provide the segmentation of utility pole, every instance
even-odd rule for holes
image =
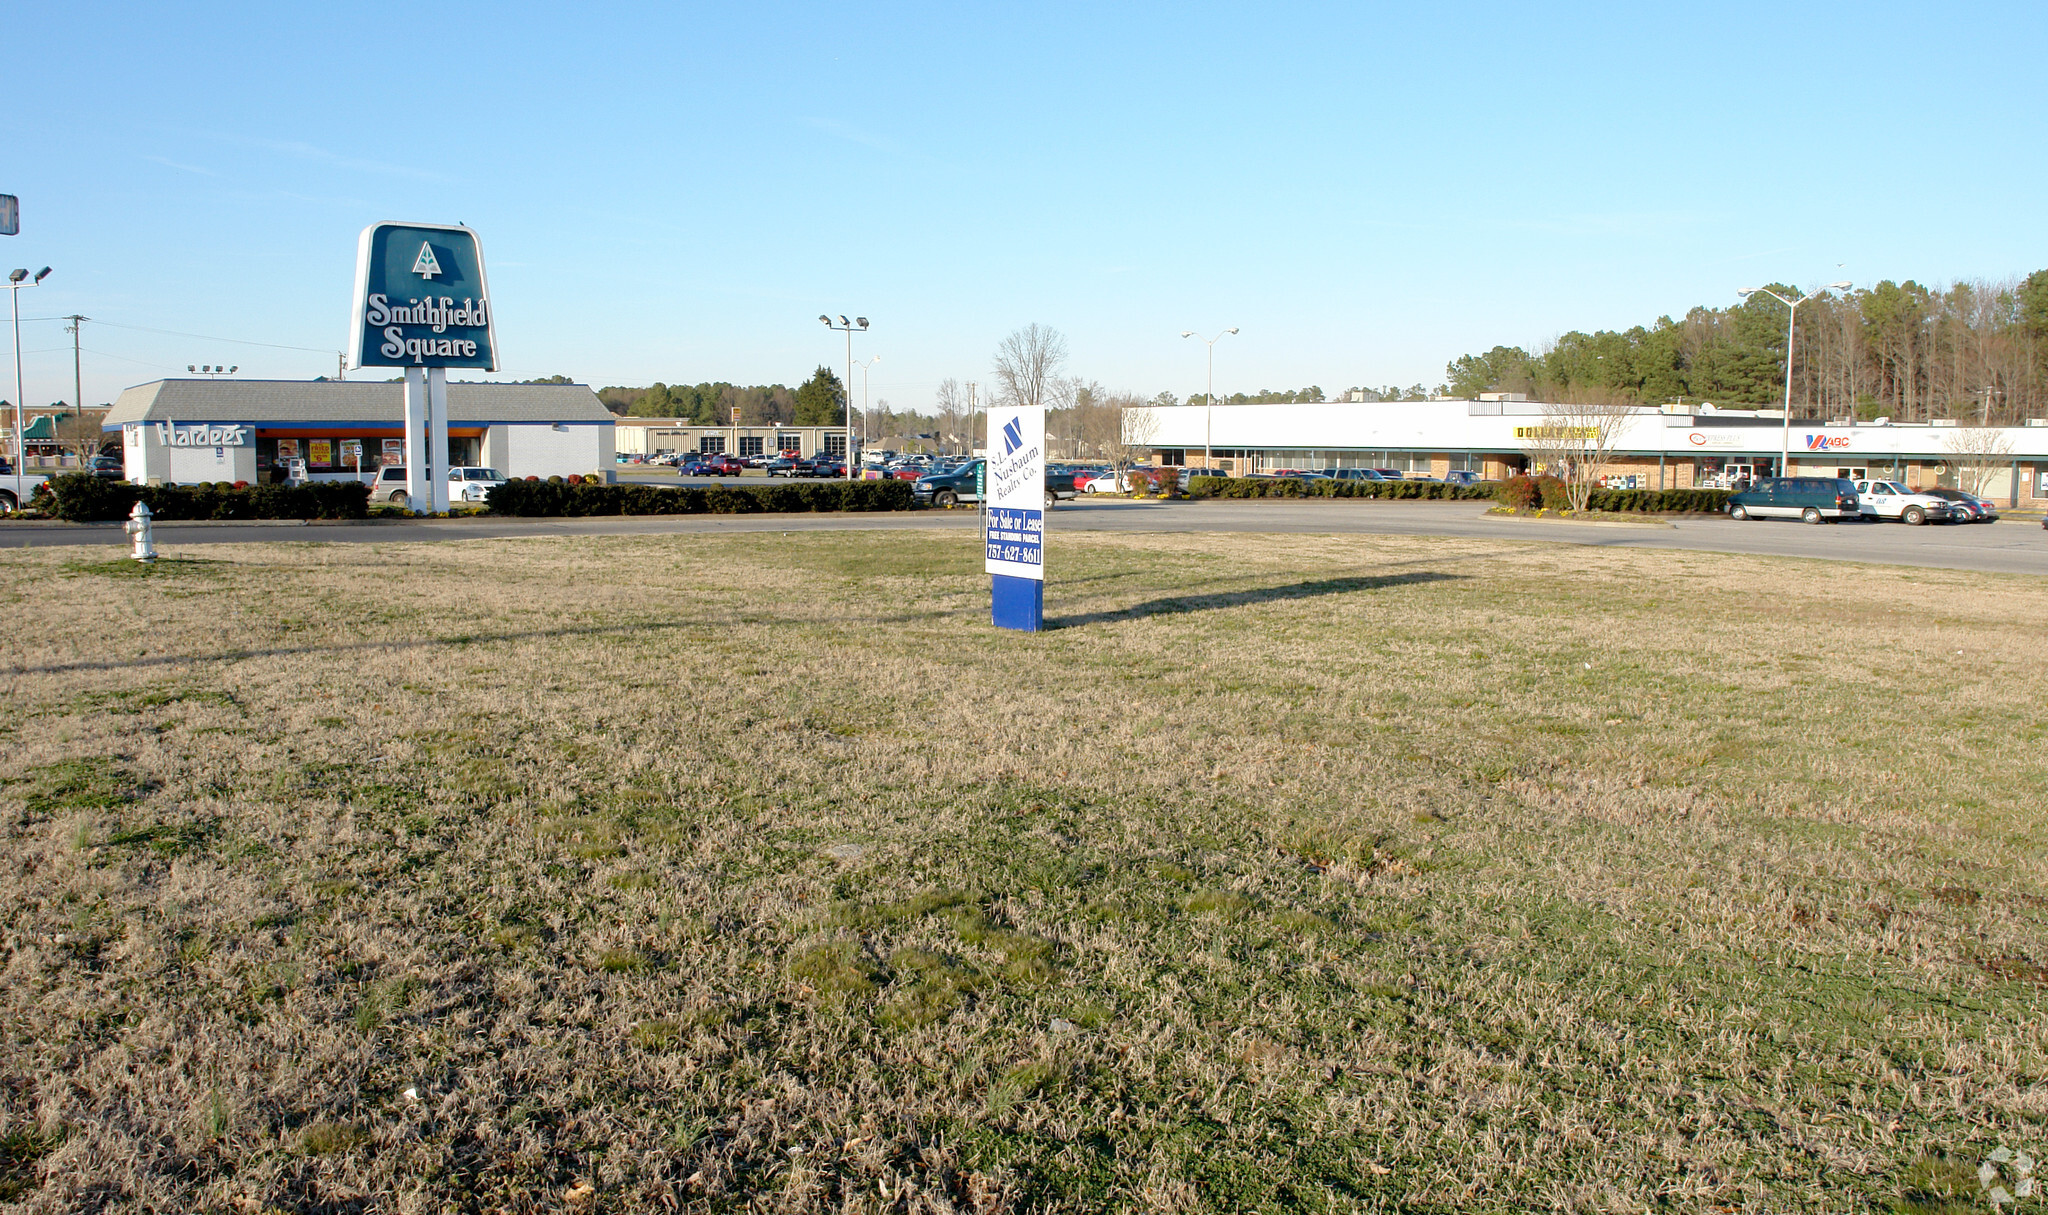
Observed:
[[[345,381],[346,361],[346,352],[337,352],[337,370],[336,381]]]
[[[85,406],[82,393],[82,379],[80,357],[80,336],[82,323],[90,319],[81,315],[74,314],[64,318],[72,322],[66,329],[74,338],[74,408],[82,413]]]

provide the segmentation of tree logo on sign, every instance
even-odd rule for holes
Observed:
[[[423,242],[413,267],[412,272],[429,281],[443,272],[429,243]]]

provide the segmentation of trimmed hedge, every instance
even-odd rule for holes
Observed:
[[[1589,511],[1624,513],[1655,513],[1676,512],[1725,513],[1727,499],[1736,491],[1718,489],[1688,488],[1659,490],[1594,489],[1587,502]]]
[[[893,479],[730,486],[683,487],[543,481],[508,481],[491,489],[485,502],[494,514],[529,517],[571,517],[613,515],[862,512],[911,510],[915,504],[911,482]]]
[[[356,482],[317,482],[293,486],[252,483],[238,488],[226,482],[147,486],[101,478],[88,473],[71,473],[52,477],[28,504],[67,521],[86,522],[125,519],[138,501],[146,502],[156,520],[311,519],[360,519],[368,516],[368,485]]]
[[[1412,481],[1358,481],[1312,478],[1230,477],[1195,477],[1190,479],[1188,490],[1190,497],[1240,498],[1343,498],[1483,500],[1495,497],[1491,485],[1460,485],[1444,482]]]

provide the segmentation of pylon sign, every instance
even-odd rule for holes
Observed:
[[[497,369],[495,333],[479,240],[474,230],[454,225],[382,222],[363,229],[359,241],[348,366]]]
[[[1046,510],[1043,408],[996,407],[988,414],[989,451],[985,468],[986,537],[985,570],[991,577],[993,623],[998,627],[1037,632],[1043,625],[1043,546]]]

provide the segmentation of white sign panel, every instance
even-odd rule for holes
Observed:
[[[1000,407],[988,411],[989,452],[986,466],[987,540],[984,570],[989,573],[1042,581],[1045,492],[1044,417],[1043,409]]]

